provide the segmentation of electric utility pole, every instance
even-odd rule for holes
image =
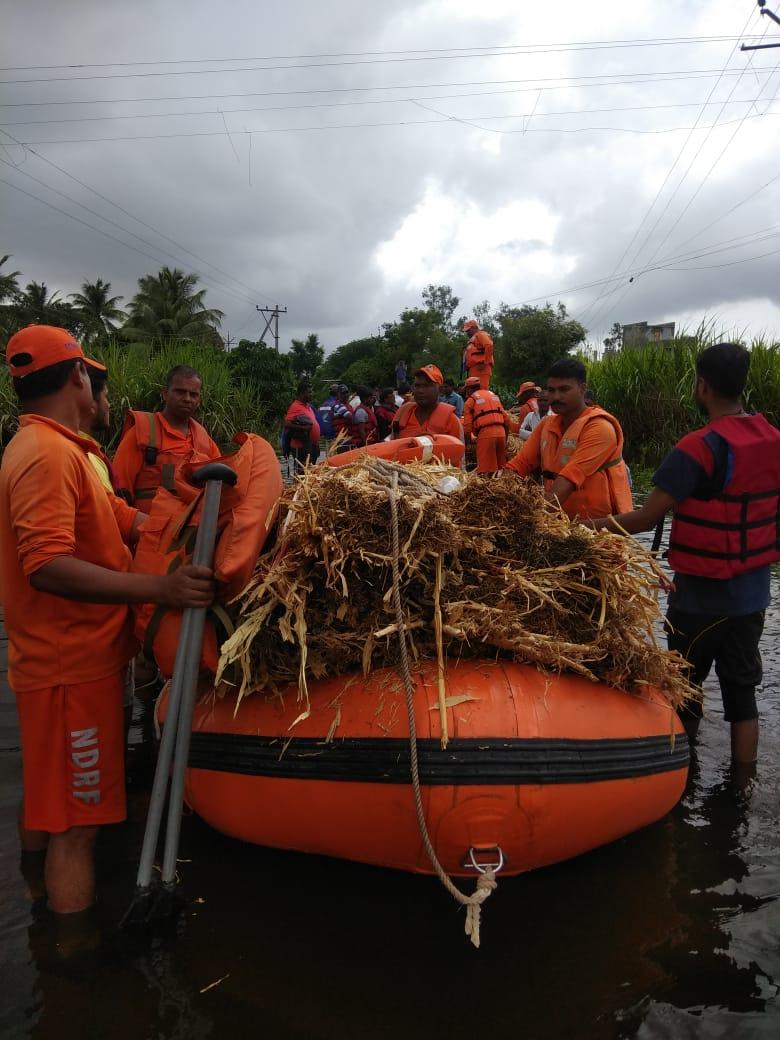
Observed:
[[[261,342],[264,341],[265,334],[270,331],[273,336],[276,351],[279,352],[279,315],[287,313],[287,307],[281,308],[276,304],[273,308],[256,306],[256,310],[262,314],[265,323],[264,328],[259,338]]]
[[[774,13],[766,8],[766,0],[757,0],[758,6],[760,10],[760,15],[769,17],[774,22],[780,26],[780,18]],[[741,51],[753,51],[763,49],[772,49],[780,47],[780,43],[770,43],[751,45],[741,44]]]

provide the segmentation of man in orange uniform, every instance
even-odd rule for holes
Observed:
[[[154,495],[160,486],[175,491],[174,475],[180,466],[189,462],[204,462],[220,457],[221,451],[204,428],[193,418],[201,402],[202,381],[198,371],[180,364],[167,374],[165,388],[162,392],[163,410],[153,413],[129,411],[126,417],[124,431],[114,459],[114,472],[121,493],[139,509],[148,513]]]
[[[464,331],[468,338],[468,343],[464,353],[464,365],[468,377],[477,376],[483,389],[488,389],[494,362],[494,350],[493,340],[487,332],[480,330],[477,321],[469,318],[464,325]]]
[[[622,459],[623,433],[617,419],[599,407],[585,405],[586,367],[577,359],[567,358],[555,363],[549,371],[547,385],[551,414],[539,423],[518,454],[505,467],[524,476],[541,475],[548,498],[559,503],[570,518],[595,519],[632,509],[632,498],[626,465]]]
[[[44,878],[51,910],[68,916],[88,909],[94,901],[93,849],[98,827],[125,819],[122,695],[127,665],[135,650],[128,603],[157,602],[177,608],[208,606],[214,597],[211,570],[187,565],[170,576],[130,575],[131,549],[143,517],[103,487],[88,457],[95,446],[78,432],[89,422],[94,402],[83,350],[66,329],[32,325],[10,338],[5,353],[21,408],[20,428],[5,451],[0,470],[0,577],[9,645],[9,681],[16,694],[23,755],[23,810],[20,825],[23,851],[45,851]]]
[[[533,411],[538,411],[538,395],[543,391],[531,381],[525,381],[520,386],[516,395],[519,408],[517,412],[518,425],[521,425],[525,418]]]
[[[404,403],[396,414],[392,427],[392,439],[430,434],[448,434],[464,441],[463,429],[453,406],[440,401],[439,394],[440,388],[443,384],[443,375],[437,366],[429,364],[414,372],[413,401]]]
[[[464,391],[467,395],[462,421],[465,436],[467,441],[473,436],[476,441],[477,464],[476,472],[480,474],[496,473],[504,467],[506,459],[506,445],[507,433],[511,430],[517,431],[518,425],[506,412],[496,394],[489,390],[481,389],[479,377],[473,376],[465,380]]]

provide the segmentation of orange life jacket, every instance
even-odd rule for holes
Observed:
[[[232,631],[232,623],[223,606],[240,593],[249,580],[276,517],[283,486],[276,452],[267,441],[253,434],[241,433],[234,439],[240,446],[238,452],[219,459],[237,472],[238,480],[234,487],[223,486],[214,567],[218,588],[217,602],[209,609],[204,634],[201,669],[216,673],[221,643]],[[202,506],[203,490],[190,483],[191,474],[203,463],[187,463],[176,475],[176,493],[160,488],[152,501],[149,516],[142,527],[131,570],[138,573],[157,574],[171,573],[191,558]],[[133,608],[136,636],[148,657],[154,659],[165,676],[172,675],[182,617],[181,611],[155,604],[139,604]]]
[[[136,479],[135,488],[123,489],[131,493],[135,507],[145,512],[149,511],[150,501],[161,486],[176,495],[175,475],[178,469],[186,463],[204,463],[212,459],[212,441],[204,427],[196,421],[191,419],[192,448],[182,440],[181,447],[161,449],[164,434],[158,413],[128,410],[125,419],[122,436],[134,425],[136,429],[136,441],[144,459],[144,464]]]
[[[484,371],[485,367],[493,367],[493,341],[489,334],[483,330],[479,330],[470,339],[464,353],[464,364],[467,371],[471,373]]]
[[[478,435],[481,431],[491,427],[498,427],[505,428],[505,416],[504,409],[498,396],[490,390],[479,389],[472,394],[470,399],[473,403],[471,410],[473,415],[472,424],[473,433]]]
[[[414,461],[428,462],[432,459],[449,463],[456,467],[461,464],[465,451],[465,446],[459,439],[446,434],[422,435],[380,442],[328,457],[325,463],[332,467],[340,467],[358,461],[367,456],[404,464]]]
[[[597,406],[591,406],[564,431],[560,439],[554,436],[548,423],[543,423],[540,443],[542,476],[546,490],[550,490],[561,469],[568,464],[576,449],[578,440],[586,426],[591,422],[599,419],[608,421],[615,431],[617,442],[614,457],[608,460],[594,473],[587,477],[582,487],[574,491],[567,499],[564,505],[565,512],[571,517],[598,518],[630,511],[634,507],[626,465],[622,458],[623,442],[623,433],[617,418]]]
[[[423,433],[430,434],[445,434],[449,421],[450,416],[455,413],[455,407],[439,401],[425,425]],[[404,435],[404,431],[412,419],[417,407],[415,401],[410,401],[401,406],[396,414],[393,427],[399,434]]]

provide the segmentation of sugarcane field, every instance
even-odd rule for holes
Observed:
[[[39,0],[7,10],[0,101],[0,339],[0,996],[0,1035],[10,1040],[468,1038],[551,1040],[768,1040],[780,1031],[780,268],[776,150],[780,8],[774,2],[512,5],[501,0],[313,5],[57,4]]]

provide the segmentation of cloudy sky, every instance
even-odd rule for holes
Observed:
[[[225,311],[224,333],[255,338],[260,331],[255,305],[286,304],[281,343],[315,330],[327,348],[368,333],[418,300],[428,282],[451,284],[465,312],[481,299],[512,304],[562,299],[598,342],[613,322],[674,320],[693,327],[706,317],[729,329],[780,334],[780,50],[739,51],[748,34],[780,42],[780,27],[759,16],[754,0],[559,0],[554,5],[503,0],[287,0],[285,4],[210,0],[27,0],[4,9],[0,103],[0,253],[13,253],[12,267],[65,293],[100,275],[129,299],[137,278],[166,264],[196,271],[208,287],[207,301]]]

